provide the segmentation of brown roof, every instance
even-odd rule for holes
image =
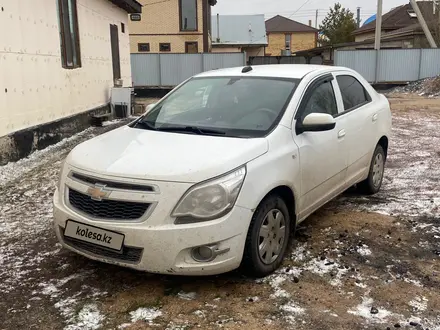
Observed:
[[[141,13],[142,11],[142,5],[138,2],[135,0],[108,0],[117,6],[123,9],[129,13]]]
[[[418,23],[417,17],[411,17],[408,13],[408,11],[413,11],[412,4],[406,4],[393,9],[389,12],[382,16],[382,29],[386,31],[390,31],[399,29],[407,27]],[[423,16],[428,24],[429,24],[436,20],[438,16],[438,10],[435,16],[433,10],[433,1],[418,1],[417,3],[421,11]],[[369,23],[356,30],[355,30],[353,34],[360,34],[375,31],[376,25],[376,20]]]
[[[278,15],[266,21],[266,29],[267,33],[280,32],[310,32],[315,33],[319,31],[312,27],[284,17],[279,15]]]

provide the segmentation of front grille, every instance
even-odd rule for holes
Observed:
[[[133,220],[138,219],[144,215],[150,205],[147,203],[142,203],[121,201],[102,199],[104,200],[98,201],[94,200],[89,196],[69,188],[69,201],[71,206],[93,217],[102,219],[117,220]]]
[[[86,176],[76,173],[72,173],[72,178],[73,178],[84,183],[86,183],[94,185],[102,185],[107,187],[110,188],[126,190],[132,190],[150,192],[154,192],[154,188],[150,186],[149,186],[134,184],[115,182],[104,180],[98,179],[91,177]]]
[[[96,256],[112,259],[124,262],[133,263],[139,263],[142,256],[143,250],[142,248],[135,248],[131,247],[123,246],[122,253],[115,252],[99,246],[86,242],[81,241],[67,237],[63,235],[64,241],[66,244],[82,252],[92,254]],[[65,232],[63,228],[60,228],[61,232]]]

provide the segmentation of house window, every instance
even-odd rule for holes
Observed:
[[[160,52],[169,52],[171,51],[171,47],[170,43],[161,43],[160,42],[159,47]]]
[[[197,31],[197,19],[198,21],[197,12],[197,0],[179,0],[180,20],[180,30],[183,31]]]
[[[81,67],[81,60],[79,36],[78,22],[77,5],[76,0],[57,0],[58,9],[60,33],[62,65],[64,68],[71,69]]]
[[[124,33],[125,33],[125,24],[123,23],[121,23],[121,32]]]
[[[150,52],[150,44],[148,43],[138,43],[138,51],[141,52]]]
[[[285,50],[290,50],[291,48],[291,34],[286,34],[285,37]]]
[[[189,54],[198,53],[198,42],[185,42],[185,53],[191,53]]]

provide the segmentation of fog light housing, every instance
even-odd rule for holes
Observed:
[[[201,246],[193,248],[191,252],[191,255],[194,260],[198,262],[208,262],[212,261],[218,256],[226,253],[230,251],[230,248],[225,248],[219,249],[218,245],[204,245],[206,246]]]
[[[216,247],[214,246],[201,246],[193,249],[192,250],[192,257],[195,261],[200,262],[209,262],[215,259],[216,256],[215,251]]]

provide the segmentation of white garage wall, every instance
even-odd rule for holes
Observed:
[[[110,97],[110,89],[113,85],[113,77],[110,38],[110,24],[116,24],[119,31],[121,74],[125,86],[131,86],[131,76],[129,46],[128,19],[127,13],[106,0],[77,0],[82,67],[72,70],[62,69],[58,18],[56,0],[0,0],[0,137],[16,131],[67,117],[107,104]],[[121,33],[121,23],[125,23],[125,34]]]

